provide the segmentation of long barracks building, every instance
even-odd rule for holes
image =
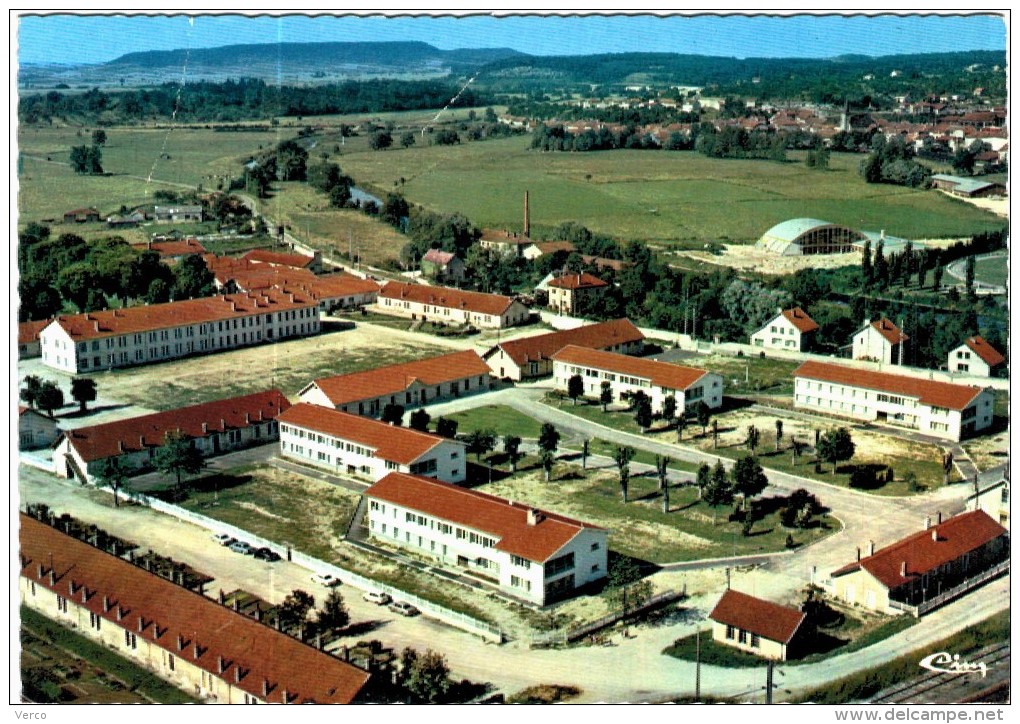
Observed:
[[[286,293],[271,288],[264,292],[228,295],[72,315],[60,315],[39,333],[43,364],[71,374],[77,374],[175,359],[187,356],[268,343],[287,338],[312,335],[320,331],[318,300],[300,292]]]
[[[131,660],[192,695],[209,702],[237,704],[280,703],[351,703],[356,701],[371,677],[368,673],[234,610],[68,535],[23,513],[20,517],[19,599],[24,605]]]

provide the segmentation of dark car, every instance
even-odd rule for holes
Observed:
[[[266,546],[255,550],[253,554],[254,558],[271,562],[281,560],[281,555]]]

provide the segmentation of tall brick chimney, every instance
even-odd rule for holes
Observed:
[[[523,235],[527,238],[530,234],[530,215],[529,192],[525,190],[524,197],[524,218]]]

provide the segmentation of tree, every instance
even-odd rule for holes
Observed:
[[[97,145],[72,146],[70,154],[70,164],[74,172],[81,175],[99,175],[103,173],[101,148]]]
[[[780,449],[781,442],[783,435],[783,423],[781,419],[775,419],[776,437],[776,449],[777,453]]]
[[[678,443],[682,441],[682,437],[685,430],[688,426],[688,421],[686,415],[682,414],[676,419],[677,439]]]
[[[401,426],[405,410],[404,406],[396,403],[388,403],[383,408],[381,416],[381,421],[395,426]]]
[[[713,447],[714,449],[718,447],[718,420],[712,420],[713,442]]]
[[[613,458],[618,468],[621,490],[624,504],[628,502],[628,492],[630,472],[629,465],[636,453],[634,448],[627,446],[617,446],[614,451]]]
[[[107,141],[107,136],[106,131],[99,129],[92,131],[92,141],[94,145],[99,146],[103,146]]]
[[[436,703],[442,701],[451,688],[450,671],[444,656],[428,648],[424,654],[409,656],[402,656],[402,671],[401,676],[405,689],[416,700],[428,703]]]
[[[702,463],[699,467],[696,476],[695,484],[698,490],[698,496],[701,500],[705,489],[711,482],[712,471],[710,467],[707,463]]]
[[[439,417],[436,422],[436,432],[439,436],[451,439],[455,438],[457,433],[458,421],[449,418]]]
[[[491,451],[495,448],[496,442],[496,433],[490,429],[479,429],[469,432],[464,439],[466,444],[466,451],[470,454],[475,454],[476,458],[476,462],[480,462],[481,455]]]
[[[205,297],[215,293],[215,278],[202,257],[196,254],[192,254],[187,256],[177,264],[174,274],[175,278],[173,290],[174,299],[189,299]]]
[[[80,412],[84,413],[87,409],[87,403],[97,400],[97,389],[96,383],[93,379],[78,377],[74,377],[71,382],[71,386],[70,390],[71,396],[80,406]]]
[[[613,403],[614,397],[610,381],[601,381],[600,402],[602,406],[602,410],[605,414],[608,405]]]
[[[574,405],[576,406],[577,398],[583,396],[584,390],[584,385],[583,378],[578,374],[569,377],[567,384],[567,394],[572,400]]]
[[[63,392],[55,382],[47,380],[42,382],[37,395],[36,402],[39,409],[43,410],[52,418],[54,410],[64,406],[64,396]]]
[[[792,465],[796,465],[796,461],[802,453],[803,448],[804,444],[799,441],[794,437],[791,437],[791,449],[792,453],[791,462]]]
[[[340,592],[335,589],[331,589],[323,603],[322,609],[318,613],[316,619],[317,628],[321,630],[337,632],[350,624],[350,615]]]
[[[702,435],[706,434],[705,433],[711,417],[711,410],[705,402],[702,401],[698,403],[696,410],[696,415],[698,423],[702,428]]]
[[[590,449],[590,442],[586,437],[582,442],[582,469],[586,469],[587,465],[587,459],[589,455]]]
[[[665,490],[668,485],[668,466],[671,460],[668,456],[655,455],[656,472],[659,482],[660,489]]]
[[[933,291],[937,293],[940,290],[945,269],[945,267],[940,264],[935,267],[933,274]]]
[[[293,139],[287,139],[276,146],[276,173],[279,180],[284,181],[302,181],[306,179],[308,154],[306,149]]]
[[[642,432],[646,432],[651,425],[653,420],[651,401],[647,395],[638,399],[634,418],[636,423],[640,428]]]
[[[380,150],[388,148],[392,145],[393,140],[391,134],[385,131],[378,131],[370,136],[369,143],[370,147],[374,150]]]
[[[550,482],[551,473],[555,459],[555,455],[550,451],[542,449],[539,453],[541,467],[543,468],[545,482]]]
[[[666,422],[668,426],[672,426],[674,418],[676,420],[677,404],[676,399],[674,395],[668,395],[664,398],[661,412],[661,416]]]
[[[315,606],[315,599],[311,594],[299,589],[295,589],[286,596],[279,608],[279,617],[282,628],[290,628],[295,626],[299,627],[299,638],[303,638],[304,627],[306,623],[308,614]]]
[[[703,491],[702,498],[713,510],[713,525],[716,525],[716,512],[718,507],[732,503],[733,499],[733,492],[728,476],[721,460],[716,463],[712,471],[711,477]]]
[[[973,300],[975,296],[975,291],[974,287],[975,279],[976,256],[972,255],[967,257],[965,264],[965,288],[968,298]]]
[[[855,452],[855,447],[849,430],[843,426],[839,428],[827,431],[820,436],[817,448],[818,458],[833,465],[832,474],[836,474],[836,463],[850,460]]]
[[[554,454],[557,450],[561,435],[552,423],[543,423],[537,443],[540,450]]]
[[[35,375],[28,375],[23,379],[24,386],[20,391],[19,398],[32,408],[36,408],[38,403],[38,396],[44,380]]]
[[[187,474],[196,474],[206,466],[202,453],[186,435],[178,430],[166,433],[163,445],[156,449],[153,459],[153,466],[160,472],[166,475],[174,475],[176,479],[175,490],[179,498],[182,491],[182,475]]]
[[[768,480],[763,469],[754,456],[748,455],[737,461],[731,471],[733,482],[733,490],[742,497],[745,509],[747,499],[760,495],[768,485]]]
[[[870,239],[865,241],[863,249],[861,266],[862,286],[863,291],[869,290],[873,280],[873,271],[871,245]]]
[[[610,566],[607,576],[607,590],[611,601],[620,605],[623,616],[627,615],[629,611],[639,607],[652,596],[652,582],[642,579],[641,570],[637,563],[632,558],[616,558]]]
[[[428,428],[431,418],[428,412],[423,409],[418,409],[411,413],[409,420],[409,428],[424,432],[428,432]]]
[[[520,448],[522,441],[521,437],[507,434],[503,439],[503,448],[508,458],[511,465],[511,469],[514,474],[517,470],[517,463],[520,458]]]
[[[128,471],[122,466],[120,457],[113,456],[105,458],[101,461],[95,473],[95,479],[100,486],[104,486],[112,488],[115,507],[119,507],[119,499],[118,492],[126,484],[128,477]]]
[[[760,441],[760,431],[753,425],[748,426],[746,444],[753,455]]]
[[[414,133],[409,131],[402,134],[400,139],[401,147],[408,148],[416,144],[416,138]]]

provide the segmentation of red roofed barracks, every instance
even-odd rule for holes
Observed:
[[[272,289],[264,292],[227,295],[56,317],[39,335],[43,364],[65,372],[76,374],[169,360],[187,356],[273,342],[284,338],[317,334],[320,330],[318,302],[308,295]]]
[[[156,449],[164,444],[167,434],[180,432],[207,456],[220,454],[243,447],[271,442],[278,439],[277,416],[292,405],[278,389],[263,392],[170,410],[67,431],[57,444],[53,457],[56,472],[69,478],[76,476],[83,484],[91,483],[104,460],[116,457],[125,470],[142,471],[151,469]]]
[[[859,547],[856,561],[831,573],[834,594],[845,602],[883,613],[908,613],[918,616],[961,595],[1007,570],[1009,566],[1009,550],[1008,531],[982,510],[975,510],[942,521],[940,513],[933,526],[930,518],[925,521],[925,529],[877,551],[872,544],[862,559]]]
[[[848,418],[886,423],[912,429],[932,436],[957,441],[992,425],[994,397],[990,389],[940,382],[813,361],[807,361],[794,371],[795,385],[794,403],[797,408],[814,410]]]
[[[490,369],[474,350],[467,350],[420,360],[316,380],[301,390],[299,394],[301,401],[361,415],[379,416],[387,404],[402,405],[405,409],[490,390]]]
[[[515,597],[542,605],[573,595],[577,588],[606,577],[608,531],[596,526],[474,490],[415,475],[390,473],[366,491],[368,528],[372,537],[392,545],[408,549],[469,573]]]
[[[530,310],[518,300],[507,296],[467,291],[444,287],[437,287],[391,281],[384,286],[378,296],[377,309],[379,313],[448,325],[472,325],[478,328],[492,329],[503,328],[527,323],[530,319]]]
[[[127,658],[201,700],[227,704],[292,703],[346,704],[358,701],[370,678],[369,673],[191,590],[181,587],[125,560],[69,536],[23,513],[20,517],[20,552],[19,599],[24,605]]]

